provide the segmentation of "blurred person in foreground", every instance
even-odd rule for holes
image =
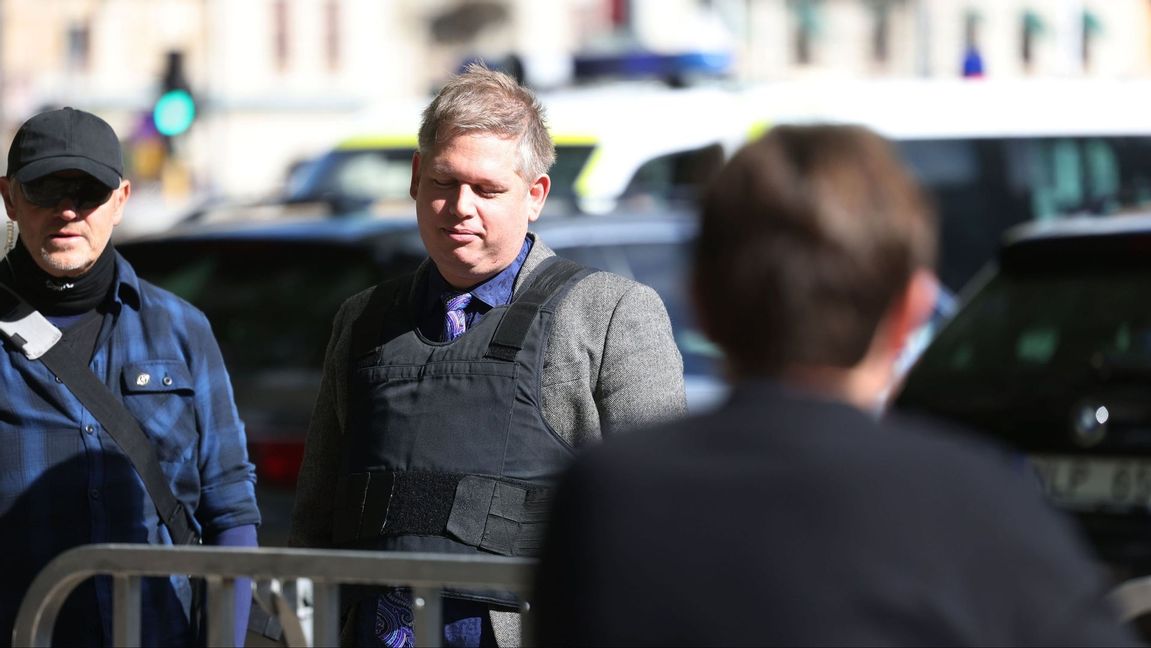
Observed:
[[[1044,502],[1034,482],[1011,465],[1009,454],[931,422],[880,416],[881,399],[904,341],[930,311],[936,284],[931,271],[936,243],[935,216],[887,142],[866,129],[846,126],[778,127],[734,156],[705,196],[693,275],[693,293],[705,331],[725,352],[734,389],[730,401],[715,412],[613,439],[579,457],[559,484],[538,575],[536,608],[540,645],[1130,645],[1134,641],[1102,598],[1106,582],[1067,522]]]
[[[21,298],[64,334],[56,344],[90,369],[142,428],[172,493],[191,516],[189,525],[206,544],[255,547],[259,519],[254,490],[254,469],[247,459],[245,436],[220,351],[204,315],[183,300],[140,279],[110,243],[113,228],[120,223],[132,184],[124,178],[120,143],[112,128],[98,116],[69,107],[36,114],[20,127],[9,150],[7,172],[0,185],[8,217],[18,225],[19,241],[0,262],[0,320],[10,321]],[[163,523],[138,473],[109,431],[41,361],[27,356],[17,341],[4,334],[0,366],[0,475],[0,553],[4,564],[0,587],[0,644],[9,644],[19,605],[35,574],[57,555],[76,546],[93,543],[173,544],[172,531]],[[141,638],[144,645],[187,646],[197,641],[189,579],[179,576],[143,580]],[[69,597],[56,623],[54,640],[57,645],[111,646],[113,591],[109,576],[83,582]],[[252,596],[242,586],[237,593],[237,643],[242,640]]]
[[[295,546],[522,556],[537,554],[553,481],[579,449],[612,434],[686,413],[682,364],[664,304],[653,289],[623,277],[561,261],[528,226],[539,217],[550,189],[549,170],[555,155],[539,101],[507,75],[474,64],[448,82],[424,112],[410,179],[420,233],[429,258],[412,274],[390,279],[348,300],[336,316],[299,479],[290,542]],[[510,645],[519,641],[515,600],[501,592],[450,591],[444,603],[444,642],[449,645]],[[348,610],[343,642],[404,647],[412,643],[410,596],[406,589],[344,597]]]

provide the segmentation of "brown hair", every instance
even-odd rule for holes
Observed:
[[[543,107],[531,91],[521,86],[509,75],[488,68],[481,63],[472,63],[461,73],[451,78],[424,111],[418,137],[420,154],[427,157],[437,145],[453,137],[466,133],[489,133],[518,140],[520,147],[520,168],[516,170],[521,176],[530,181],[547,172],[555,161],[555,148],[547,129]]]
[[[916,269],[933,267],[936,247],[935,214],[920,188],[887,141],[864,127],[835,125],[779,126],[737,152],[710,186],[703,203],[701,227],[695,254],[694,281],[697,304],[710,336],[725,351],[732,370],[740,377],[774,375],[791,366],[854,367],[867,353],[878,326],[895,298],[905,289]]]

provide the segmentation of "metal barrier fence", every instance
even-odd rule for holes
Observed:
[[[38,574],[25,596],[16,619],[13,636],[14,646],[50,647],[52,630],[65,599],[84,580],[101,574],[113,577],[113,643],[117,646],[140,646],[141,577],[180,574],[206,579],[207,642],[214,647],[234,644],[235,608],[235,579],[311,579],[313,586],[313,646],[338,646],[340,629],[339,586],[347,584],[404,586],[412,587],[415,641],[419,646],[439,646],[442,641],[442,612],[440,594],[445,587],[468,589],[494,589],[514,592],[521,598],[521,637],[531,637],[528,604],[534,560],[527,559],[462,555],[329,550],[106,544],[77,547],[58,556]]]

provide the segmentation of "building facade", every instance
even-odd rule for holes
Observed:
[[[1151,4],[1144,0],[565,0],[547,3],[519,0],[0,0],[0,123],[6,147],[16,125],[46,106],[71,105],[101,114],[120,131],[139,190],[163,186],[159,207],[177,208],[205,196],[252,197],[275,192],[291,164],[316,153],[344,135],[357,116],[393,102],[416,103],[469,57],[519,56],[529,80],[543,87],[571,82],[575,53],[646,50],[719,52],[731,55],[730,79],[738,84],[807,77],[957,77],[967,63],[971,76],[1006,78],[1085,76],[1118,79],[1151,77]],[[151,130],[150,116],[173,52],[178,56],[198,114],[190,129],[167,144]]]

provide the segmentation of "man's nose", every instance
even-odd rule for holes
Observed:
[[[460,218],[468,218],[476,215],[476,195],[469,185],[461,183],[453,200],[452,209],[454,214]]]
[[[56,207],[56,210],[60,217],[66,220],[74,220],[79,218],[79,211],[74,200],[70,197],[66,196],[59,201]]]

